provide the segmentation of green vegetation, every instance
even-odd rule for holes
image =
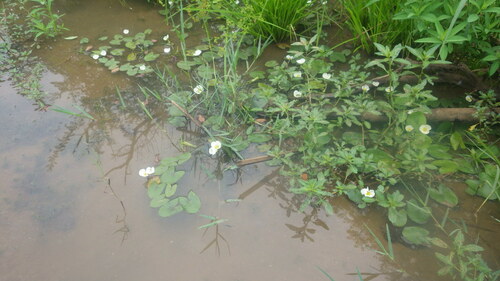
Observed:
[[[465,94],[459,101],[448,101],[437,97],[434,86],[436,78],[429,68],[447,63],[473,50],[466,61],[477,67],[487,67],[483,74],[496,75],[500,64],[498,47],[499,9],[492,0],[464,1],[405,1],[381,0],[364,1],[342,0],[339,12],[362,47],[375,56],[363,60],[357,51],[327,45],[322,27],[334,21],[330,2],[297,0],[221,1],[158,1],[167,22],[171,23],[180,45],[177,49],[165,34],[161,40],[151,39],[152,29],[130,35],[126,28],[122,34],[97,38],[101,44],[90,47],[88,38],[81,38],[81,53],[94,59],[112,72],[123,72],[132,77],[149,79],[155,82],[139,88],[146,102],[136,97],[142,111],[152,120],[158,119],[151,107],[159,107],[168,113],[168,120],[173,126],[183,127],[190,123],[198,127],[204,135],[199,144],[186,144],[190,151],[177,156],[162,159],[158,166],[140,170],[140,175],[147,178],[147,193],[160,216],[167,217],[183,212],[193,214],[199,211],[203,202],[192,189],[185,197],[177,194],[184,175],[182,164],[191,159],[194,154],[227,163],[226,169],[236,169],[247,148],[254,147],[268,158],[267,165],[281,165],[280,173],[289,183],[288,190],[301,201],[298,211],[320,207],[330,215],[334,213],[333,197],[345,196],[360,208],[377,206],[383,209],[389,222],[385,228],[387,245],[368,228],[379,248],[376,252],[396,263],[398,257],[392,246],[395,236],[390,230],[394,228],[405,244],[421,247],[432,247],[443,267],[438,273],[468,280],[495,280],[500,273],[489,268],[480,254],[483,248],[467,237],[465,223],[448,218],[449,211],[460,203],[456,191],[449,186],[449,180],[465,179],[468,194],[484,198],[483,204],[500,201],[500,150],[498,146],[499,102],[495,91],[482,89]],[[54,37],[64,29],[58,16],[51,12],[51,2],[38,1],[41,6],[32,10],[31,27],[36,26],[35,39],[41,36]],[[466,123],[436,117],[435,110],[450,104],[475,110]],[[257,65],[261,54],[273,42],[288,41],[281,56]],[[196,24],[205,32],[206,39],[188,47],[188,32]],[[166,65],[162,69],[161,47],[164,54],[175,58],[176,71]],[[60,112],[95,119],[88,112],[75,106],[79,112],[56,108]],[[1,45],[1,59],[12,58],[12,44]],[[206,215],[211,222],[199,228],[217,227],[223,220]],[[126,108],[120,89],[116,89],[122,108]],[[420,182],[418,187],[408,182]],[[319,269],[331,280],[326,271]]]

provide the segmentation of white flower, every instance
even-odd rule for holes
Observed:
[[[286,55],[285,58],[288,60],[292,60],[293,58],[294,57],[290,55]]]
[[[154,174],[155,170],[155,168],[153,167],[147,167],[145,170],[148,175]]]
[[[472,102],[473,98],[472,100],[472,96],[468,95],[465,97],[465,100],[468,102]]]
[[[126,34],[124,35],[129,34],[129,30],[128,29],[125,29],[123,30],[123,34]]]
[[[299,98],[302,97],[302,92],[301,92],[297,90],[296,89],[293,93],[293,95],[295,98]]]
[[[325,5],[327,4],[327,1],[323,1],[322,4]]]
[[[202,85],[197,85],[197,86],[193,88],[193,91],[194,93],[199,95],[200,94],[204,91],[204,89]]]
[[[94,54],[93,53],[92,58],[96,60],[99,59],[99,55],[98,54]]]
[[[405,128],[406,131],[409,132],[413,131],[413,129],[414,129],[412,125],[406,125]]]
[[[139,175],[142,177],[148,177],[149,175],[146,170],[147,169],[140,169],[139,171]]]
[[[138,68],[142,71],[146,70],[146,66],[144,65],[142,65]]]
[[[197,56],[201,55],[202,51],[198,49],[193,52],[193,56]]]
[[[295,72],[293,74],[294,79],[295,78],[301,78],[302,77],[302,73],[299,71]]]
[[[378,87],[379,86],[379,82],[377,81],[373,81],[372,84],[374,87]]]
[[[327,80],[331,78],[332,75],[328,73],[323,73],[322,76],[322,78],[327,79]]]
[[[163,51],[164,51],[165,54],[167,54],[171,52],[171,48],[169,47],[165,47]]]
[[[296,63],[301,64],[305,63],[306,59],[305,61],[305,58],[302,58],[298,60],[297,59]]]
[[[374,190],[369,189],[369,187],[365,187],[367,188],[361,189],[361,194],[365,196],[366,197],[367,197],[371,198],[375,196],[375,194]]]
[[[218,150],[213,147],[210,147],[209,150],[209,154],[211,155],[215,155],[216,154]]]
[[[431,130],[432,129],[430,125],[424,124],[425,125],[421,125],[419,128],[419,131],[422,133],[428,135]]]
[[[235,3],[237,5],[241,2],[238,0],[236,0]]]
[[[168,34],[166,35],[162,38],[164,40],[162,41],[167,41],[169,39],[169,35]]]
[[[173,5],[173,1],[168,1],[169,6],[172,6]]]
[[[106,50],[102,50],[100,53],[101,56],[106,56],[107,53]]]
[[[363,92],[366,92],[370,90],[368,89],[370,89],[368,85],[363,85],[361,88]]]
[[[384,90],[388,93],[390,93],[394,91],[394,88],[391,86],[388,87]]]
[[[218,150],[220,149],[222,145],[220,141],[214,141],[212,142],[211,143],[211,147],[216,148],[214,149]]]

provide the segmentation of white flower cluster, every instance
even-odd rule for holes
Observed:
[[[153,167],[148,167],[144,169],[140,169],[139,171],[139,175],[142,177],[148,177],[150,175],[154,174],[155,170],[155,168]]]
[[[375,191],[370,189],[371,188],[367,187],[362,189],[360,190],[362,191],[360,191],[362,195],[366,197],[373,198],[375,195]]]
[[[213,141],[212,143],[211,141],[211,145],[209,149],[209,154],[211,155],[215,155],[217,152],[222,146],[221,142],[219,141]]]

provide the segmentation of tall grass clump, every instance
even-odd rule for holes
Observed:
[[[202,0],[188,8],[192,11],[202,12],[204,14],[209,13],[213,13],[226,20],[229,25],[241,30],[258,38],[271,38],[276,42],[290,41],[296,35],[316,27],[316,14],[325,7],[326,2],[302,0],[290,0],[286,1],[280,0],[225,1],[211,1]]]
[[[342,6],[347,17],[346,23],[355,38],[357,38],[359,43],[362,48],[369,52],[374,51],[373,43],[378,43],[384,45],[394,45],[398,43],[408,44],[410,38],[408,30],[411,29],[411,21],[392,21],[393,15],[400,11],[401,1],[393,0],[340,0]]]

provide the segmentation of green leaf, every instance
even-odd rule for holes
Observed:
[[[465,149],[465,145],[461,133],[457,131],[455,131],[450,137],[450,142],[452,146],[453,149],[456,150],[460,147],[460,148]]]
[[[78,38],[78,36],[67,36],[69,37],[64,37],[65,40],[73,40]]]
[[[127,57],[127,61],[132,61],[136,60],[137,57],[135,53],[130,53]]]
[[[171,200],[159,208],[158,212],[161,217],[169,217],[175,214],[182,212],[183,210],[182,206],[179,205],[179,200],[180,199],[176,198],[172,200]]]
[[[322,204],[328,216],[329,215],[334,215],[334,213],[332,205],[327,201],[323,201],[323,204]]]
[[[99,37],[98,40],[100,41],[104,41],[108,39],[108,36],[101,36],[103,37]]]
[[[415,112],[411,114],[408,115],[406,120],[406,124],[409,125],[413,126],[414,129],[417,129],[422,125],[426,124],[426,118],[424,113],[419,111],[420,112]]]
[[[191,190],[188,194],[187,198],[187,202],[186,202],[182,204],[182,208],[188,213],[193,214],[198,212],[201,206],[201,201],[199,197],[192,191]]]
[[[440,44],[443,42],[437,38],[433,37],[425,37],[427,38],[423,38],[416,40],[415,41],[415,42],[420,43],[429,43]]]
[[[452,155],[448,153],[448,147],[443,145],[435,144],[431,144],[428,149],[428,153],[433,157],[437,159],[451,159],[452,157]]]
[[[137,46],[135,42],[134,41],[130,41],[126,43],[125,46],[126,47],[132,50],[136,50],[135,49]]]
[[[159,197],[162,193],[165,187],[165,185],[166,184],[153,182],[153,183],[150,184],[148,188],[148,195],[151,199]]]
[[[192,61],[179,61],[178,63],[177,61],[177,66],[181,69],[189,71],[190,70],[192,66],[197,65],[197,63]]]
[[[469,244],[462,247],[463,252],[464,251],[469,252],[480,252],[484,250],[483,248],[477,245],[473,244]]]
[[[160,56],[158,55],[160,54],[155,54],[152,52],[148,53],[144,58],[144,61],[153,61]]]
[[[439,203],[449,207],[453,207],[457,205],[458,203],[458,198],[454,192],[449,188],[446,186],[442,184],[440,184],[437,189],[431,188],[428,189],[428,190],[430,197]]]
[[[80,44],[85,44],[89,42],[89,39],[85,37],[80,40]]]
[[[175,158],[177,162],[177,165],[179,165],[187,161],[191,158],[191,153],[187,152],[188,153],[184,153],[176,157]]]
[[[399,209],[399,210],[393,207],[390,207],[388,211],[388,217],[391,222],[394,226],[401,227],[402,227],[406,224],[407,220],[407,215],[405,210],[401,209]]]
[[[441,248],[446,248],[444,249],[448,248],[448,246],[444,241],[439,238],[435,237],[430,237],[428,240],[434,245]]]
[[[405,227],[402,232],[403,238],[406,242],[417,245],[429,245],[429,231],[421,227],[409,226],[410,227]]]
[[[152,199],[150,203],[150,207],[157,208],[162,206],[166,204],[169,200],[168,198],[160,197],[156,197]]]
[[[476,14],[472,14],[468,16],[467,21],[467,22],[471,23],[477,21],[479,18],[480,17]]]
[[[164,195],[167,197],[170,197],[174,195],[177,189],[177,184],[167,184],[166,186]]]
[[[118,49],[114,49],[110,51],[111,55],[116,56],[122,56],[125,50],[125,49],[120,48]]]
[[[409,218],[413,221],[417,223],[422,224],[426,223],[430,217],[431,213],[431,211],[429,207],[423,207],[419,205],[418,204],[415,199],[412,199],[407,202],[407,213]]]
[[[453,173],[457,171],[459,167],[459,165],[453,160],[436,160],[431,163],[439,168],[439,172],[442,174]]]
[[[161,178],[161,182],[167,184],[173,184],[180,180],[185,173],[184,171],[178,171],[171,173],[172,172],[167,172],[162,175]]]
[[[271,138],[272,137],[268,134],[259,133],[255,133],[248,136],[248,141],[252,143],[263,143],[269,141]]]

